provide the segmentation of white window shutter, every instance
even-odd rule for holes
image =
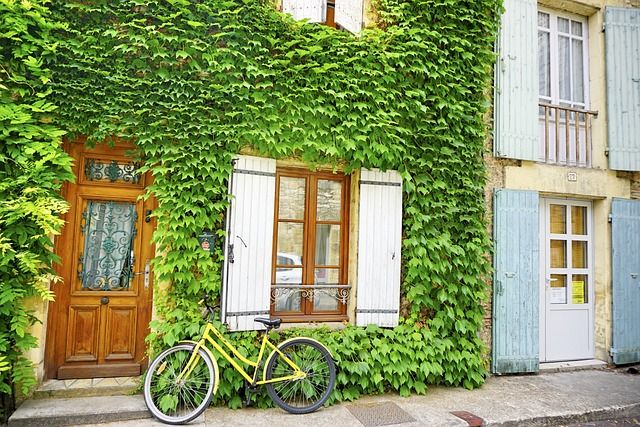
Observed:
[[[364,26],[364,0],[335,0],[335,16],[333,20],[343,28],[353,33],[357,33],[361,31]]]
[[[255,317],[268,316],[270,308],[270,291],[275,189],[276,161],[272,159],[244,156],[240,156],[235,164],[231,184],[231,192],[233,196],[227,216],[227,234],[225,244],[225,257],[222,299],[222,321],[226,323],[232,331],[241,331],[262,329],[262,325],[253,321]]]
[[[401,249],[402,239],[402,179],[398,172],[394,171],[381,172],[376,170],[362,170],[360,180],[360,195],[358,245],[358,263],[356,305],[356,324],[361,327],[370,324],[386,327],[397,326],[399,317]]]
[[[321,23],[326,21],[326,10],[327,4],[326,0],[282,0],[282,11],[289,14],[296,20],[308,19],[310,22]]]

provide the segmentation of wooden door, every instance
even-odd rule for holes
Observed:
[[[145,350],[144,339],[148,332],[151,308],[152,283],[149,262],[153,255],[150,239],[154,224],[151,218],[152,200],[143,201],[140,196],[151,177],[135,173],[138,167],[125,153],[131,146],[119,144],[112,148],[103,145],[89,150],[82,142],[69,143],[68,150],[75,160],[76,182],[65,187],[64,194],[71,207],[65,218],[66,224],[56,243],[56,251],[61,260],[58,271],[64,282],[53,285],[56,298],[50,309],[47,346],[47,377],[61,379],[124,376],[139,375],[145,362]]]

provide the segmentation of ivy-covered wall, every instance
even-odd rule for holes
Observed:
[[[339,333],[322,328],[305,333],[317,336],[332,349],[339,368],[337,389],[332,398],[341,400],[386,390],[423,393],[429,383],[479,387],[486,374],[486,350],[478,335],[482,324],[489,241],[484,225],[483,188],[485,177],[482,153],[487,130],[482,118],[490,103],[486,96],[492,73],[494,40],[500,8],[499,0],[378,0],[379,27],[354,35],[318,25],[299,23],[276,11],[269,0],[180,0],[150,1],[124,0],[116,2],[60,2],[50,5],[55,18],[68,26],[58,31],[59,41],[48,87],[57,109],[57,122],[72,135],[86,135],[91,143],[116,137],[135,141],[139,156],[156,179],[148,191],[158,200],[156,241],[158,257],[154,262],[156,282],[172,284],[165,290],[155,289],[155,306],[163,321],[153,323],[149,342],[154,349],[197,334],[202,324],[198,302],[203,292],[219,294],[222,254],[220,248],[212,258],[198,249],[197,236],[203,229],[216,228],[222,241],[231,158],[245,148],[273,158],[297,157],[310,165],[338,165],[348,172],[359,167],[400,170],[404,178],[403,263],[403,322],[394,330],[348,327]],[[243,379],[222,364],[223,379],[217,399],[236,408]],[[255,333],[234,334],[234,341],[251,354]]]
[[[60,197],[61,183],[71,178],[71,160],[60,147],[64,131],[54,122],[55,104],[51,102],[51,72],[47,65],[55,58],[56,40],[54,33],[62,27],[52,19],[48,10],[38,3],[0,0],[0,424],[4,420],[14,405],[14,392],[26,392],[35,385],[32,365],[24,353],[38,346],[37,340],[30,333],[30,327],[39,320],[29,308],[31,299],[48,300],[54,295],[49,291],[49,282],[55,279],[51,267],[56,258],[51,251],[51,236],[57,233],[63,224],[60,216],[66,209],[66,204]]]

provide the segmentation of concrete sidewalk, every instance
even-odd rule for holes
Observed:
[[[366,397],[354,402],[335,405],[307,415],[291,415],[279,409],[264,410],[251,408],[232,410],[224,408],[211,408],[190,424],[196,426],[271,426],[284,427],[315,426],[338,427],[346,426],[361,427],[392,425],[404,427],[427,426],[468,426],[467,422],[451,414],[452,411],[466,411],[482,419],[487,426],[550,426],[628,417],[640,417],[640,375],[634,375],[621,370],[588,370],[521,376],[491,377],[482,388],[472,391],[456,388],[432,387],[426,395],[404,398],[390,394]],[[151,419],[140,419],[148,416],[141,395],[134,396],[94,397],[67,399],[46,399],[26,401],[10,419],[9,426],[89,425],[109,421],[110,426],[158,426],[163,425]]]

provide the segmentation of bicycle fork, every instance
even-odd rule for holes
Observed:
[[[199,351],[204,344],[204,340],[201,340],[195,345],[189,360],[186,365],[180,373],[176,379],[176,382],[181,382],[184,378],[188,378],[191,374],[200,358],[199,353],[198,355]]]

